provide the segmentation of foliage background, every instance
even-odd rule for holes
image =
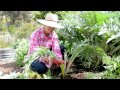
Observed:
[[[16,61],[18,62],[23,61],[28,49],[28,46],[29,38],[32,32],[42,26],[42,25],[36,22],[37,19],[43,19],[48,12],[50,12],[54,13],[58,15],[60,20],[59,23],[61,23],[65,28],[61,30],[62,29],[57,29],[56,32],[58,34],[59,38],[60,44],[64,45],[66,48],[67,55],[69,56],[68,59],[73,55],[76,49],[80,44],[82,48],[78,51],[79,53],[73,61],[73,63],[77,63],[79,68],[83,68],[89,71],[99,71],[99,67],[104,66],[107,72],[107,74],[105,71],[105,77],[100,77],[103,78],[118,78],[120,74],[120,69],[119,65],[120,65],[119,61],[120,45],[120,12],[118,11],[0,11],[0,21],[1,19],[0,26],[0,48],[4,48],[11,47],[16,49],[17,51],[16,55],[17,55]],[[17,64],[22,65],[22,62]],[[103,65],[108,65],[106,66]],[[112,68],[107,68],[110,67]]]

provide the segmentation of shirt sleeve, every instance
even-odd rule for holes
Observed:
[[[38,32],[33,32],[30,37],[29,46],[28,55],[32,53],[33,52],[35,48],[39,47],[38,38]]]
[[[52,50],[58,58],[62,58],[61,50],[59,44],[58,36],[55,32],[52,43]]]

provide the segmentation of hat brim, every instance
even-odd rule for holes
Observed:
[[[64,27],[56,22],[52,21],[42,20],[44,19],[40,19],[36,21],[44,25],[56,28],[64,28]]]

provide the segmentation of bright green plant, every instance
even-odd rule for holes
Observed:
[[[53,52],[52,52],[48,49],[44,47],[40,46],[40,47],[37,48],[39,49],[35,50],[37,51],[30,55],[30,56],[26,62],[25,59],[23,60],[25,61],[24,70],[20,76],[19,75],[19,79],[21,77],[27,79],[25,78],[31,79],[29,78],[40,79],[50,79],[51,77],[51,73],[49,69],[48,72],[46,74],[42,75],[39,74],[30,70],[30,65],[33,61],[39,57],[43,57],[50,56],[51,58],[55,58],[55,56]]]
[[[19,43],[17,47],[16,48],[16,64],[20,66],[24,66],[23,60],[24,61],[26,54],[27,56],[28,50],[28,41],[24,39],[22,39]]]
[[[12,46],[15,50],[16,49],[21,41],[20,39],[17,39],[16,42],[13,43]]]
[[[14,33],[16,28],[15,27],[14,25],[10,25],[8,28],[10,34],[13,34]]]
[[[109,37],[108,35],[100,35],[99,33],[104,26],[105,22],[109,21],[110,18],[115,16],[115,14],[114,13],[106,12],[108,13],[94,11],[91,11],[87,12],[80,12],[72,14],[67,14],[65,20],[60,23],[65,27],[64,30],[58,30],[57,32],[59,36],[61,43],[62,44],[66,47],[68,52],[72,55],[74,53],[70,53],[79,42],[79,45],[81,41],[86,41],[87,45],[83,46],[80,50],[81,51],[79,55],[77,57],[80,59],[77,61],[80,61],[81,65],[85,67],[83,68],[91,68],[96,70],[102,62],[103,59],[101,58],[106,54],[105,52],[107,51],[108,47],[106,43],[106,42]]]
[[[80,45],[76,45],[74,49],[71,51],[72,55],[69,59],[66,51],[64,55],[64,57],[65,63],[60,65],[61,69],[61,74],[63,78],[66,76],[70,68],[76,57],[80,54],[81,50],[80,50],[85,44],[86,46],[86,42],[81,42],[81,44]]]
[[[120,32],[119,34],[120,28],[120,24],[119,26],[120,22],[118,15],[120,14],[119,12],[115,12],[114,15],[114,17],[111,17],[108,21],[104,23],[104,29],[100,31],[101,33],[101,35],[106,36],[107,36],[106,45],[107,43],[108,47],[106,51],[108,54],[108,55],[112,56],[117,55],[115,56],[119,55],[120,51],[120,45],[119,47],[120,43],[120,40],[119,42],[120,36]]]
[[[96,11],[92,12],[94,11],[90,11],[86,12],[78,12],[65,14],[67,15],[64,17],[64,21],[59,22],[65,27],[64,30],[57,30],[58,35],[61,42],[65,47],[66,45],[67,50],[71,50],[71,49],[73,45],[73,44],[86,40],[86,39],[90,41],[87,43],[97,45],[101,47],[105,50],[107,49],[107,45],[106,42],[109,37],[101,36],[103,35],[98,35],[99,31],[101,31],[102,26],[103,28],[104,22],[105,22],[109,20],[109,18],[114,16],[114,14],[110,13],[105,13]]]
[[[107,65],[103,67],[107,68],[106,69],[105,73],[102,77],[102,79],[120,79],[120,56],[116,56],[118,57],[114,56],[112,58],[108,56],[104,56],[106,57],[103,57],[103,63]]]

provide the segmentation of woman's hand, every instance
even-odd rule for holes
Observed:
[[[52,62],[50,56],[48,56],[43,58],[42,57],[42,62],[45,63],[46,67],[50,68],[52,66]]]
[[[45,62],[46,67],[50,68],[54,63],[56,65],[59,66],[62,64],[65,64],[65,61],[61,59],[56,58],[52,59],[50,58],[52,57],[48,56],[41,59],[41,60],[44,64]]]

